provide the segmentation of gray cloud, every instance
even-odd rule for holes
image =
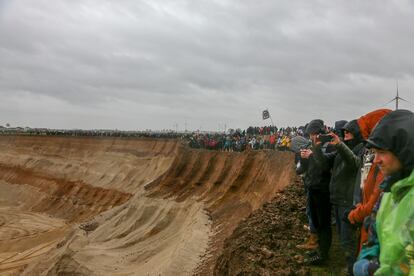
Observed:
[[[312,1],[193,1],[187,0],[167,1],[150,0],[144,1],[64,0],[14,1],[0,0],[0,93],[2,97],[0,123],[5,124],[56,127],[154,129],[171,128],[178,122],[183,129],[186,120],[189,128],[217,129],[219,124],[235,127],[265,124],[259,119],[262,108],[269,108],[277,125],[303,124],[315,117],[322,118],[331,123],[338,119],[352,119],[383,105],[395,95],[395,80],[399,79],[401,95],[414,103],[414,97],[410,89],[414,83],[414,58],[410,52],[414,47],[414,4],[410,1]],[[413,105],[401,103],[403,107],[412,109]]]

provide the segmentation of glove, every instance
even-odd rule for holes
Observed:
[[[355,206],[354,206],[349,209],[345,210],[343,214],[342,221],[343,221],[349,224],[353,225],[350,221],[348,217],[350,213],[354,208],[355,210]]]
[[[370,276],[375,274],[376,270],[378,270],[379,266],[379,263],[377,259],[375,258],[371,260],[370,261],[368,267],[368,273]]]

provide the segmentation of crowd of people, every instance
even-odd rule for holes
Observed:
[[[232,131],[229,133],[215,133],[211,134],[205,133],[192,133],[188,138],[189,146],[193,148],[199,148],[213,150],[240,152],[246,150],[274,149],[283,150],[290,150],[291,146],[291,138],[298,136],[303,136],[304,132],[303,128],[290,127],[278,129],[276,126],[266,126],[264,127],[250,127],[243,131]]]
[[[318,119],[312,120],[306,125],[305,136],[311,143],[297,150],[297,173],[302,176],[307,196],[306,212],[309,223],[307,227],[310,233],[308,240],[297,247],[305,250],[305,263],[311,265],[324,264],[328,258],[332,239],[332,215],[335,219],[335,224],[347,264],[346,275],[414,275],[414,113],[407,110],[397,110],[379,109],[350,121],[340,120],[331,131],[326,128],[323,121]]]
[[[19,127],[15,128],[10,128],[0,127],[0,135],[16,135],[39,136],[76,136],[85,137],[125,137],[148,138],[156,138],[173,139],[182,138],[184,134],[173,131],[135,131],[113,130],[94,130],[72,129],[74,130],[66,129],[60,129],[38,128],[23,128]]]

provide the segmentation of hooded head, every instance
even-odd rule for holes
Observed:
[[[323,120],[319,119],[315,119],[310,122],[309,123],[306,128],[306,133],[310,135],[311,134],[318,134],[322,132],[323,132],[324,127],[324,123]]]
[[[362,138],[366,140],[369,136],[376,125],[383,117],[392,111],[393,110],[387,109],[380,109],[373,111],[364,115],[360,117],[357,121],[360,131]]]
[[[336,134],[342,138],[343,138],[344,135],[343,128],[347,123],[347,121],[345,120],[340,120],[335,122],[334,130],[333,130],[335,134]]]
[[[354,137],[353,141],[354,140],[358,143],[360,143],[362,141],[361,130],[360,132],[359,126],[357,120],[353,120],[351,121],[350,121],[344,125],[343,129],[347,131],[348,132],[352,133],[352,134]]]
[[[378,124],[372,132],[367,141],[369,147],[389,151],[395,155],[402,164],[401,174],[402,177],[406,177],[411,173],[414,168],[414,113],[407,110],[396,110],[385,116]]]

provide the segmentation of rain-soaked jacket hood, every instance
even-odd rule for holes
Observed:
[[[353,139],[349,141],[345,141],[346,144],[352,147],[362,142],[363,141],[357,120],[354,120],[350,121],[344,125],[343,129],[353,134],[354,138]]]
[[[408,110],[396,110],[385,116],[378,124],[372,132],[367,141],[368,142],[368,146],[380,149],[391,151],[399,160],[402,164],[403,168],[401,177],[408,177],[414,168],[414,113]]]
[[[348,122],[343,126],[343,129],[353,134],[354,136],[355,137],[360,136],[360,131],[359,126],[357,122],[357,120],[353,120]]]
[[[381,119],[386,115],[392,111],[389,109],[379,109],[374,111],[373,111],[364,115],[360,117],[357,121],[360,131],[362,138],[366,140],[369,136],[374,128]]]

